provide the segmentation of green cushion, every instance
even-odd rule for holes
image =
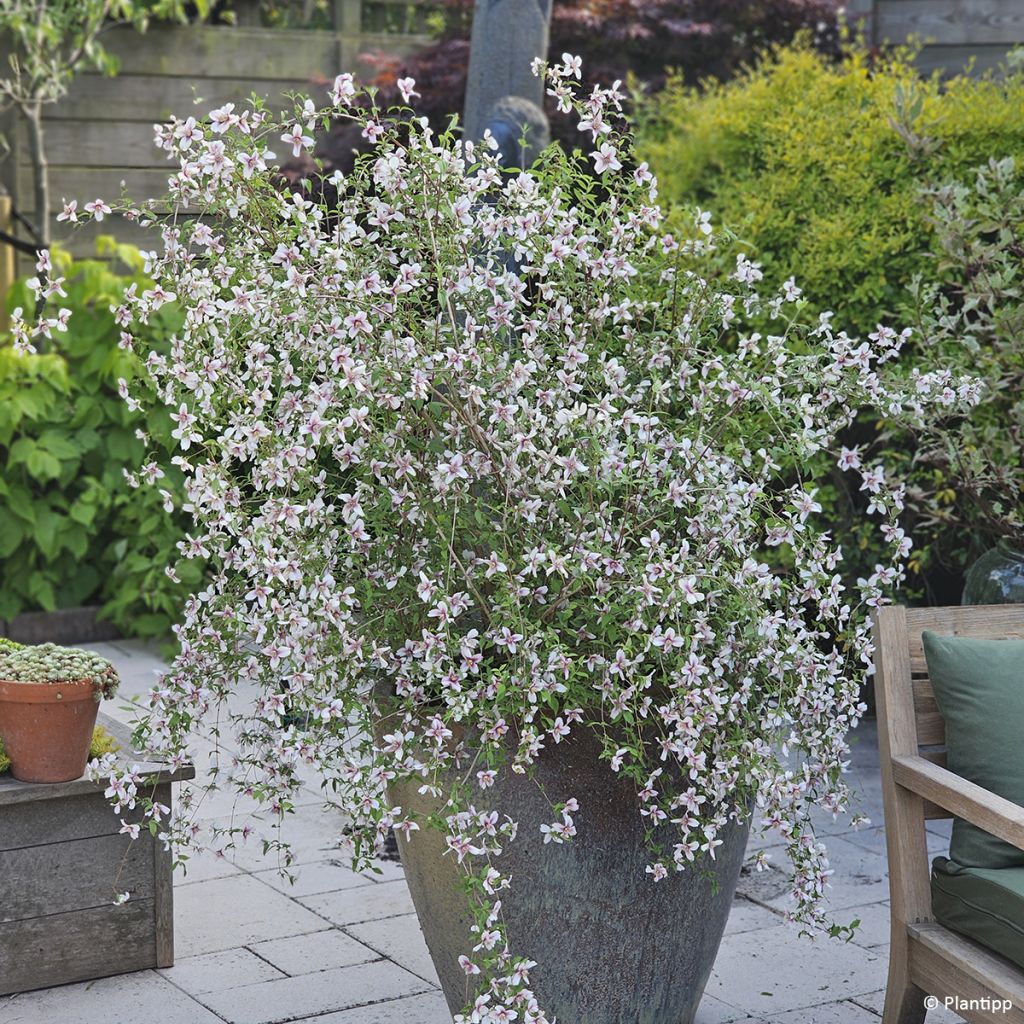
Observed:
[[[949,770],[1017,804],[1024,806],[1024,757],[1020,743],[1024,732],[1024,640],[992,640],[942,636],[925,630],[922,637],[929,674],[939,708],[946,723],[947,765]],[[1001,868],[1024,866],[1024,852],[960,819],[954,819],[949,858],[964,867]]]
[[[939,856],[933,863],[932,886],[932,906],[936,920],[943,925],[980,943],[1024,968],[1024,867],[993,869],[964,867]]]

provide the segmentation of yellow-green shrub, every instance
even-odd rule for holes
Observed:
[[[779,50],[761,65],[727,84],[707,83],[702,90],[686,88],[678,78],[642,112],[640,146],[661,179],[664,199],[670,203],[699,204],[740,237],[747,252],[763,262],[767,279],[780,282],[793,274],[815,307],[836,309],[836,324],[863,333],[900,312],[911,277],[924,269],[932,240],[927,205],[918,198],[921,186],[958,178],[980,163],[1024,152],[1024,73],[1016,72],[999,81],[991,77],[920,81],[910,62],[913,55],[905,49],[872,66],[865,55],[853,51],[837,64],[800,45]]]

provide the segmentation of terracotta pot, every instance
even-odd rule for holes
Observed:
[[[58,783],[80,778],[84,773],[99,706],[95,686],[91,680],[63,683],[31,683],[0,681],[0,735],[11,762],[11,775],[19,781],[35,783]]]
[[[580,729],[559,745],[548,745],[538,760],[533,780],[504,771],[495,787],[482,796],[480,805],[495,808],[519,822],[519,835],[494,862],[497,868],[512,877],[512,890],[504,898],[502,911],[513,955],[538,961],[529,980],[545,1012],[568,1024],[689,1024],[694,1018],[722,937],[742,863],[749,825],[733,822],[725,829],[717,856],[655,884],[644,871],[649,858],[634,785],[618,777],[599,758],[600,747],[595,735]],[[401,859],[424,934],[451,1012],[460,1012],[467,1000],[467,981],[456,957],[471,950],[470,920],[459,872],[439,833],[424,829],[407,842],[399,835]],[[575,795],[582,804],[575,820],[580,833],[569,845],[543,844],[540,824],[552,820],[551,802],[562,802]],[[394,802],[422,815],[440,810],[439,802],[418,793],[418,783],[402,782],[390,787]]]

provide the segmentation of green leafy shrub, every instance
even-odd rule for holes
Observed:
[[[912,53],[903,49],[872,65],[866,55],[851,51],[839,62],[830,61],[803,44],[778,50],[762,64],[726,84],[709,82],[699,91],[676,79],[643,107],[639,147],[659,175],[664,199],[683,205],[698,204],[738,235],[746,252],[762,262],[767,280],[776,285],[794,274],[814,307],[835,309],[836,322],[865,334],[901,311],[912,278],[926,269],[935,236],[919,194],[922,184],[938,185],[956,178],[990,159],[1024,151],[1024,73],[1014,71],[1001,80],[989,77],[920,81],[911,63]]]
[[[7,339],[0,339],[0,581],[0,618],[10,618],[22,611],[101,603],[104,614],[130,635],[156,635],[168,629],[188,589],[199,578],[191,562],[182,562],[180,584],[169,579],[164,570],[177,559],[176,543],[185,535],[185,523],[167,512],[155,489],[131,489],[124,470],[140,472],[147,435],[163,455],[151,470],[167,475],[161,484],[172,495],[180,491],[181,475],[170,463],[172,424],[165,414],[132,412],[119,395],[118,379],[133,380],[144,374],[141,360],[146,353],[123,349],[111,307],[120,303],[127,287],[150,288],[137,250],[101,238],[97,254],[120,261],[128,270],[120,274],[111,262],[97,259],[73,260],[66,253],[54,252],[55,272],[65,277],[66,296],[52,301],[73,311],[66,333],[54,332],[47,349],[31,355],[16,354]],[[180,323],[180,315],[170,306],[159,311],[142,343],[160,350]],[[13,287],[9,305],[33,308],[33,298],[23,281]]]
[[[911,289],[918,343],[931,359],[979,376],[988,383],[982,402],[965,417],[936,422],[918,433],[914,447],[911,506],[919,518],[918,534],[930,540],[917,557],[961,567],[999,537],[1024,547],[1024,215],[1024,162],[1006,158],[981,167],[972,179],[930,190],[931,220],[938,242],[932,275],[915,281]]]

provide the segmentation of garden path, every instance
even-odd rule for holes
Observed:
[[[382,862],[380,876],[354,874],[333,845],[342,820],[322,809],[314,783],[288,830],[298,863],[296,884],[291,887],[257,849],[238,851],[231,860],[207,856],[193,860],[186,876],[175,879],[176,964],[172,969],[143,972],[0,998],[0,1024],[347,1024],[446,1024],[450,1022],[399,865]],[[876,731],[870,720],[858,731],[852,761],[854,781],[873,826],[852,832],[841,823],[824,822],[834,873],[831,900],[837,921],[861,920],[853,941],[802,938],[782,918],[788,895],[782,871],[745,872],[696,1024],[879,1024],[887,964],[889,912]],[[117,703],[147,691],[162,663],[154,649],[137,641],[90,645],[116,663],[123,682]],[[232,813],[231,800],[219,795],[199,815],[224,820]],[[949,823],[935,823],[929,841],[934,853],[944,852]],[[928,1014],[928,1024],[950,1024],[961,1019],[942,1009]],[[105,711],[128,721],[131,711],[106,705]]]

